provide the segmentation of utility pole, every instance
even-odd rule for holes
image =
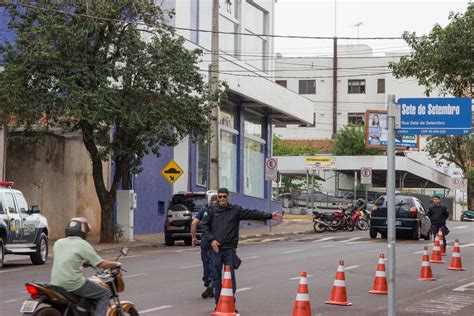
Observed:
[[[332,138],[335,139],[337,131],[337,82],[338,74],[337,69],[338,65],[337,60],[337,37],[335,36],[333,40],[333,93],[333,121],[332,126],[333,124]]]
[[[208,185],[208,189],[219,189],[219,107],[218,100],[212,103],[211,116],[211,121],[209,141],[209,162]],[[219,9],[219,0],[213,0],[212,11],[212,27],[211,50],[211,63],[209,66],[210,90],[212,97],[218,92],[219,86]]]

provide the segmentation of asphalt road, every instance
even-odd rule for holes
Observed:
[[[297,236],[291,238],[257,239],[249,240],[240,244],[238,252],[243,261],[241,268],[237,272],[237,306],[241,315],[291,315],[300,273],[305,270],[308,274],[309,294],[313,315],[387,315],[387,296],[368,294],[373,282],[379,254],[386,251],[385,239],[370,240],[367,232],[356,231]],[[130,250],[129,256],[121,260],[127,272],[125,281],[126,289],[121,298],[135,302],[141,315],[194,315],[199,316],[209,315],[214,307],[213,299],[204,300],[200,296],[203,289],[201,282],[201,262],[198,248],[182,246],[169,247],[143,247]],[[444,257],[445,264],[431,264],[436,281],[430,282],[417,281],[420,273],[423,246],[432,244],[427,241],[398,240],[396,251],[396,287],[397,315],[472,315],[474,300],[474,223],[449,223],[451,232],[447,239],[450,247],[456,237],[462,244],[461,253],[463,265],[466,271],[448,271],[452,246],[448,250],[448,257]],[[22,301],[27,299],[23,286],[26,281],[48,281],[51,267],[50,262],[43,266],[34,266],[20,257],[6,257],[10,260],[0,272],[0,315],[17,315]],[[347,307],[323,304],[330,296],[333,282],[339,260],[345,260],[345,272],[348,300],[354,305]],[[102,252],[103,258],[112,259],[117,251]]]

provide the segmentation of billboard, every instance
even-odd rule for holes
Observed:
[[[367,148],[387,149],[387,111],[373,110],[366,110],[366,117],[365,125],[366,134],[365,132],[366,141],[365,143]],[[399,150],[406,150],[412,148],[419,148],[419,140],[418,136],[414,135],[404,135],[396,134],[396,148]]]

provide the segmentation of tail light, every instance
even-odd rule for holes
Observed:
[[[40,295],[39,294],[37,287],[31,284],[27,284],[25,285],[27,293],[29,293],[32,299],[38,299]]]
[[[377,210],[377,206],[375,205],[373,205],[371,209],[371,215],[375,215],[375,213]]]
[[[409,215],[412,217],[417,217],[417,208],[414,206],[410,208]]]

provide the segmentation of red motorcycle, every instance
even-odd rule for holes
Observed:
[[[354,231],[354,225],[351,218],[350,210],[342,208],[330,214],[326,214],[316,211],[313,212],[313,228],[316,233],[321,233],[327,230],[332,231],[336,231],[340,229],[346,229],[349,231]]]
[[[369,229],[369,223],[366,218],[364,211],[366,209],[366,205],[364,200],[360,199],[356,202],[356,205],[351,208],[350,211],[351,216],[352,224],[360,230],[364,230],[364,231]]]

